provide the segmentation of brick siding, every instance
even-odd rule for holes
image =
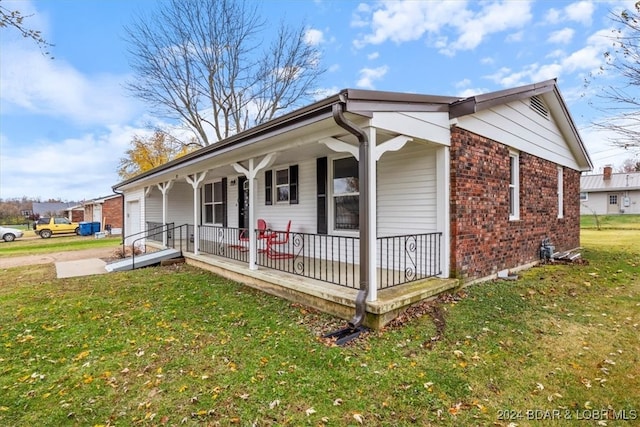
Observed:
[[[558,219],[557,178],[557,165],[524,152],[520,152],[520,220],[509,221],[509,190],[510,174],[509,147],[460,128],[453,128],[451,151],[451,275],[467,281],[491,276],[501,270],[513,268],[539,260],[539,250],[542,239],[548,236],[557,251],[579,247],[579,196],[580,172],[564,167],[563,171],[564,217]]]
[[[123,228],[123,196],[115,197],[106,200],[102,207],[102,217],[105,222],[106,223],[102,225],[103,229],[106,225],[111,225],[112,228]]]

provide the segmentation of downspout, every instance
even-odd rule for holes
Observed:
[[[360,193],[359,202],[359,233],[360,237],[359,241],[360,259],[359,267],[360,283],[360,289],[355,300],[355,315],[349,322],[349,328],[354,329],[359,328],[362,324],[364,320],[366,311],[366,300],[369,293],[369,274],[370,250],[368,242],[369,238],[369,224],[368,215],[370,199],[368,192],[369,168],[368,164],[369,152],[369,142],[368,135],[345,117],[344,113],[346,106],[346,101],[341,93],[339,103],[333,104],[332,108],[333,118],[338,125],[352,134],[357,137],[359,144],[359,187],[367,190]]]

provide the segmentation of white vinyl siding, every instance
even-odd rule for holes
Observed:
[[[547,119],[531,109],[529,99],[527,98],[458,118],[458,126],[478,134],[502,143],[521,151],[529,153],[541,158],[563,166],[578,170],[580,169],[571,150],[565,140],[560,129],[552,116]]]
[[[402,150],[395,152],[388,152],[383,155],[377,165],[377,187],[378,191],[377,202],[377,224],[379,237],[415,233],[425,233],[437,231],[436,221],[437,217],[436,200],[436,148],[415,142],[410,142]]]
[[[169,223],[173,223],[177,226],[184,224],[193,224],[193,187],[189,184],[185,182],[176,182],[173,186],[167,193],[167,203],[168,209],[166,218]],[[144,222],[153,222],[162,223],[163,215],[162,208],[163,200],[162,192],[154,185],[146,198],[147,203]]]
[[[278,203],[271,205],[265,205],[265,172],[258,173],[255,189],[256,193],[254,211],[256,216],[255,220],[262,217],[267,223],[268,227],[274,230],[285,230],[288,221],[292,220],[291,227],[292,231],[315,234],[317,230],[316,225],[316,158],[295,162],[298,166],[298,204]],[[275,171],[284,167],[281,163],[271,166],[275,176]],[[235,186],[233,191],[237,192]]]

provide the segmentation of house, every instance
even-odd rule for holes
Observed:
[[[616,173],[612,173],[612,166],[606,166],[603,171],[603,174],[585,175],[581,177],[580,189],[581,215],[597,214],[601,215],[610,214],[640,214],[640,172]]]
[[[32,202],[32,211],[34,215],[38,215],[39,217],[54,216],[62,216],[74,222],[82,221],[84,214],[82,205],[75,202]]]
[[[593,166],[554,79],[511,89],[465,98],[349,89],[191,153],[114,186],[113,190],[124,194],[126,244],[155,243],[160,246],[181,244],[186,261],[257,288],[349,319],[349,326],[382,327],[406,306],[462,284],[494,278],[501,272],[527,267],[539,261],[541,240],[549,238],[558,251],[579,247],[580,174]],[[259,219],[267,223],[267,230],[256,228]]]
[[[123,196],[119,193],[97,198],[84,202],[84,221],[89,222],[100,222],[100,230],[106,230],[112,234],[118,235],[122,233],[123,221]]]

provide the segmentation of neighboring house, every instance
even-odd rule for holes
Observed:
[[[125,226],[126,243],[131,244],[146,230],[165,224],[176,229],[150,236],[165,245],[182,244],[186,261],[243,283],[351,319],[349,325],[381,327],[407,305],[460,285],[496,277],[499,272],[527,267],[539,261],[541,240],[548,237],[558,251],[579,247],[580,173],[592,169],[591,161],[554,79],[544,82],[467,98],[345,89],[338,94],[191,153],[114,186],[114,191],[124,193]],[[258,219],[263,219],[271,230],[285,231],[290,220],[290,232],[278,235],[282,245],[267,238],[270,231],[255,231]]]
[[[91,222],[100,222],[100,230],[104,230],[108,231],[112,234],[121,234],[123,226],[123,196],[119,194],[112,194],[112,195],[101,197],[84,202],[84,221]]]
[[[600,215],[609,214],[640,214],[640,172],[616,173],[612,173],[612,168],[608,166],[604,168],[603,174],[593,175],[583,175],[581,178],[580,193],[581,209],[581,214],[586,215],[595,213]]]
[[[52,216],[62,216],[74,222],[82,221],[84,217],[84,207],[76,202],[32,202],[32,208],[33,214],[41,217]]]

